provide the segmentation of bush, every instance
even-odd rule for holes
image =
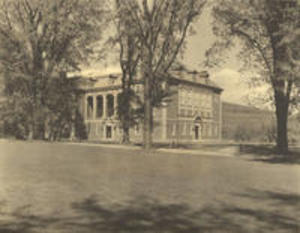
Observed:
[[[289,122],[288,129],[288,135],[289,143],[296,144],[294,143],[299,143],[300,141],[300,120],[298,119],[293,119]]]
[[[86,126],[85,126],[83,118],[79,111],[77,109],[75,119],[75,134],[76,138],[80,140],[84,140],[87,139],[88,135],[87,134]]]
[[[243,127],[239,125],[236,129],[234,133],[234,140],[238,142],[243,141],[249,141],[251,140],[251,136],[248,130]]]
[[[276,141],[277,136],[277,132],[276,125],[274,124],[265,130],[265,134],[267,141],[267,142],[271,143]]]

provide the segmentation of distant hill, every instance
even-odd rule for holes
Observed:
[[[296,113],[289,117],[288,122],[289,137],[289,141],[292,143],[300,143],[300,113]]]
[[[274,131],[275,123],[275,113],[271,111],[261,109],[249,106],[226,102],[222,102],[222,133],[223,139],[242,140],[258,141],[267,140],[268,134]]]

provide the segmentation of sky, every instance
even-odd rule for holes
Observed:
[[[250,99],[246,97],[257,90],[250,90],[247,84],[240,73],[239,74],[240,62],[236,57],[234,51],[232,55],[228,56],[222,67],[211,69],[204,68],[202,64],[205,58],[205,52],[213,43],[216,37],[213,35],[211,21],[212,23],[212,18],[210,14],[210,8],[206,7],[198,21],[194,24],[195,34],[186,38],[187,48],[184,54],[184,58],[182,61],[188,69],[201,71],[206,69],[210,74],[210,78],[218,84],[224,90],[222,94],[222,100],[230,102],[248,105]],[[121,72],[117,62],[115,64],[111,62],[106,61],[96,68],[98,74],[101,68],[100,74],[116,73]],[[95,71],[95,67],[87,70],[83,74],[89,75]],[[259,91],[262,92],[266,89],[260,87]]]
[[[238,71],[241,65],[238,60],[235,56],[235,54],[231,54],[227,59],[221,67],[216,68],[212,69],[208,69],[211,79],[215,81],[218,85],[224,89],[222,96],[223,100],[231,102],[244,104],[248,104],[245,99],[245,91],[248,90],[248,86],[242,79],[241,75]],[[211,21],[212,23],[212,18],[210,14],[210,8],[205,8],[201,16],[197,22],[194,26],[196,34],[187,38],[187,44],[188,44],[183,63],[184,62],[191,70],[201,70],[205,69],[202,64],[205,59],[205,53],[208,48],[210,48],[215,40],[215,36],[213,35]]]

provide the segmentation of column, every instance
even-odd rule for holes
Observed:
[[[107,116],[107,95],[105,94],[103,94],[103,118],[105,119]]]
[[[218,124],[219,122],[218,126],[219,140],[222,140],[222,130],[223,124],[222,120],[223,122],[222,116],[223,118],[222,113],[223,115],[222,110],[223,110],[222,106],[221,95],[220,97],[221,93],[218,98],[219,106],[219,120]]]
[[[96,118],[97,108],[97,100],[96,95],[93,95],[93,120],[97,119]]]
[[[84,98],[83,101],[83,108],[84,116],[84,120],[87,120],[87,114],[88,102],[88,98],[87,100],[88,96],[86,95],[84,95],[83,98]]]
[[[117,114],[118,101],[117,98],[118,94],[116,91],[113,96],[114,96],[114,115],[116,118]]]
[[[106,97],[108,96],[104,93],[102,94],[103,98],[103,112],[102,119],[106,119],[107,115],[107,102]],[[106,126],[103,120],[102,123],[101,121],[103,132],[102,130],[103,136],[104,141],[106,138]]]

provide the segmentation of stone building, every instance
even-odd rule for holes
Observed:
[[[211,81],[207,72],[203,72],[173,71],[167,82],[167,86],[172,94],[169,101],[162,104],[161,108],[154,108],[154,121],[153,138],[154,142],[174,142],[178,143],[191,142],[198,142],[210,140],[218,140],[221,138],[222,120],[221,95],[222,89]],[[96,77],[92,78],[84,77],[80,78],[80,88],[81,92],[80,107],[84,120],[88,134],[88,139],[92,141],[103,141],[120,142],[122,137],[122,131],[120,127],[116,111],[118,94],[121,92],[121,74]],[[130,132],[130,137],[132,141],[141,142],[143,134],[143,124],[141,123],[132,128]],[[143,96],[143,85],[140,79],[136,79],[133,86],[135,92]]]

